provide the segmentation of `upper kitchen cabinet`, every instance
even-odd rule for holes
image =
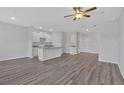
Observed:
[[[60,32],[53,32],[52,35],[52,41],[54,46],[57,47],[61,47],[62,45],[62,33]]]
[[[43,42],[41,41],[46,42],[52,42],[51,38],[52,34],[51,32],[35,32],[37,31],[33,32],[33,42]]]
[[[45,32],[35,32],[37,31],[33,32],[33,42],[38,42],[42,43],[46,42],[47,44],[47,42],[52,43],[53,46],[57,47],[61,47],[62,46],[61,42],[62,44],[62,33],[60,32],[47,32],[49,31]]]

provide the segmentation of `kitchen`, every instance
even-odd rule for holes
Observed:
[[[33,36],[32,41],[33,44],[32,48],[33,46],[32,53],[33,57],[39,57],[37,58],[41,61],[43,61],[51,59],[58,57],[60,57],[62,54],[62,33],[60,32],[42,31],[37,32],[39,31],[33,31],[32,34],[32,38]]]

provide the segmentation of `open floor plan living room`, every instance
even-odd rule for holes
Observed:
[[[124,56],[123,58],[124,52],[124,7],[0,7],[0,85],[124,85]]]

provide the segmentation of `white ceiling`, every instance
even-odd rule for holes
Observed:
[[[15,7],[15,8],[10,7],[12,8],[6,7],[8,8],[2,8],[1,6],[0,11],[0,21],[6,22],[18,25],[24,26],[28,26],[28,27],[32,26],[37,28],[41,26],[42,26],[44,30],[53,29],[56,31],[83,31],[81,30],[86,29],[94,26],[95,25],[108,21],[117,19],[119,16],[121,12],[122,8],[117,8],[111,7],[105,8],[99,7],[95,10],[89,13],[91,16],[91,18],[83,18],[79,20],[73,21],[73,17],[68,18],[64,18],[65,15],[72,14],[73,12],[71,7],[41,7],[33,8],[35,7],[27,8],[19,8]],[[13,20],[10,18],[12,17],[16,18]]]

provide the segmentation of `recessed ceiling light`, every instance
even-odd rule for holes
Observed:
[[[11,20],[15,20],[15,17],[10,17]]]
[[[41,27],[40,25],[39,29],[43,29],[42,25]]]
[[[86,29],[86,31],[89,31],[89,29]]]

